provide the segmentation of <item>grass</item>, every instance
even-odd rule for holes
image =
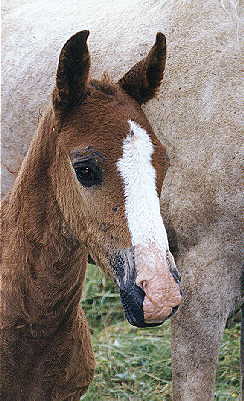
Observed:
[[[97,362],[96,374],[93,382],[90,386],[88,392],[82,397],[82,401],[171,401],[171,370],[170,347],[170,321],[158,328],[144,329],[138,329],[131,326],[125,321],[118,292],[110,281],[95,266],[89,266],[86,284],[86,292],[82,304],[88,318],[92,336],[92,340]],[[221,346],[215,398],[216,401],[237,401],[239,396],[239,324],[226,330]]]

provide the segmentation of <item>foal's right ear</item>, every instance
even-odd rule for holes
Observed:
[[[87,84],[90,65],[90,58],[87,43],[87,39],[89,35],[89,31],[85,30],[75,34],[67,41],[62,49],[59,57],[59,61],[56,78],[56,86],[53,92],[53,105],[55,111],[62,112],[67,110],[78,104],[86,97],[87,91]]]
[[[144,104],[155,96],[159,88],[161,82],[163,78],[166,60],[166,39],[164,35],[159,31],[156,36],[156,40],[154,45],[146,57],[132,67],[118,82],[120,86],[128,95],[132,97],[140,104]]]

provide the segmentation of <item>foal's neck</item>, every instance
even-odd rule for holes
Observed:
[[[51,158],[54,151],[51,146],[56,138],[50,138],[51,132],[44,132],[40,131],[34,140],[27,155],[13,189],[3,209],[4,229],[3,260],[5,276],[4,297],[6,308],[6,320],[13,326],[24,324],[36,325],[45,331],[56,327],[62,320],[75,318],[78,309],[86,267],[87,255],[86,251],[74,235],[65,221],[57,203],[49,171],[52,162]]]

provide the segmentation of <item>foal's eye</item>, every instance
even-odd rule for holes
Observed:
[[[81,185],[85,187],[90,187],[96,185],[98,185],[102,183],[102,170],[100,166],[98,166],[96,162],[92,160],[84,162],[78,162],[73,165],[77,178]]]

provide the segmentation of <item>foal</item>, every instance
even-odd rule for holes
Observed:
[[[143,327],[160,324],[175,311],[181,300],[178,275],[173,258],[169,251],[167,236],[160,213],[159,196],[168,165],[165,149],[155,136],[140,106],[153,97],[163,77],[166,53],[165,36],[157,33],[156,41],[147,57],[133,67],[117,84],[113,84],[105,77],[100,81],[88,79],[90,59],[86,42],[89,32],[83,31],[73,36],[65,45],[61,51],[52,103],[40,121],[37,134],[34,138],[12,190],[2,203],[2,234],[1,335],[1,396],[4,401],[78,401],[87,388],[93,376],[94,362],[86,320],[79,305],[87,262],[88,253],[118,283],[126,317],[132,325]]]

